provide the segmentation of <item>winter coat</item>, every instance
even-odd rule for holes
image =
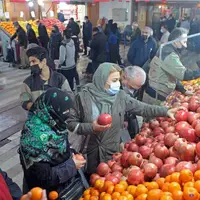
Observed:
[[[101,63],[106,62],[107,57],[106,52],[107,37],[106,37],[104,33],[100,32],[98,32],[98,33],[94,35],[90,45],[91,51],[91,59],[93,62],[97,62]]]
[[[176,23],[176,20],[172,17],[168,18],[166,21],[165,20],[163,24],[167,25],[169,32],[171,33],[175,27]]]
[[[38,31],[40,43],[42,44],[42,46],[46,48],[48,44],[49,40],[49,38],[46,27],[42,24],[40,23],[38,27]]]
[[[18,41],[19,45],[25,48],[27,48],[28,42],[27,36],[26,33],[22,27],[20,26],[16,31],[14,35],[11,37],[11,41],[17,37],[18,37]]]
[[[90,21],[86,22],[84,22],[83,25],[83,39],[87,40],[91,40],[92,38],[92,25]]]
[[[196,78],[200,77],[200,69],[194,70],[186,69],[186,68],[182,63],[180,59],[180,54],[178,50],[172,45],[166,45],[168,46],[164,46],[162,50],[161,59],[159,57],[159,52],[161,51],[158,51],[157,56],[155,56],[152,60],[150,64],[150,68],[148,76],[149,80],[149,86],[154,90],[160,95],[164,97],[167,97],[170,93],[174,91],[175,89],[180,91],[184,94],[185,90],[179,81],[196,79]]]
[[[63,23],[65,21],[65,17],[64,14],[59,12],[58,15],[58,20]]]
[[[75,22],[70,22],[69,24],[68,22],[67,29],[70,29],[72,33],[72,35],[74,35],[78,36],[80,33],[80,29],[79,25]]]
[[[61,66],[61,69],[65,69],[67,70],[71,69],[75,67],[75,48],[74,41],[71,39],[67,39],[69,40],[63,40],[61,45],[60,47],[60,51],[59,62]]]
[[[81,153],[86,153],[87,161],[87,173],[91,174],[92,173],[96,172],[97,167],[100,162],[106,162],[111,159],[113,154],[120,151],[121,131],[119,131],[123,128],[124,122],[124,116],[126,111],[130,111],[137,115],[145,116],[149,117],[156,116],[167,116],[167,110],[165,107],[161,107],[150,105],[145,104],[136,100],[125,93],[124,91],[120,90],[112,107],[112,127],[107,130],[108,131],[102,132],[94,132],[92,125],[93,120],[92,117],[94,113],[95,106],[93,101],[91,99],[88,90],[83,90],[76,96],[75,107],[77,112],[72,115],[68,123],[68,128],[72,132],[79,123],[79,126],[77,130],[77,134],[87,136],[85,142],[85,148]]]
[[[50,56],[52,60],[56,60],[59,59],[59,50],[62,40],[62,36],[60,32],[58,32],[52,31],[50,38],[49,43]]]
[[[132,43],[127,56],[128,60],[132,65],[136,65],[141,67],[145,64],[147,60],[151,59],[155,56],[157,49],[157,45],[155,41],[152,37],[149,37],[148,41],[145,43],[143,39],[140,37]]]
[[[34,43],[39,45],[36,35],[33,29],[31,28],[27,31],[27,35],[29,44]]]

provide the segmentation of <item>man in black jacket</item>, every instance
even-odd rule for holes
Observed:
[[[85,16],[85,22],[83,24],[83,35],[84,51],[84,55],[87,55],[87,48],[89,44],[89,42],[92,38],[92,23],[89,21],[88,16]]]
[[[36,23],[37,23],[38,27],[39,40],[43,48],[44,47],[46,50],[48,47],[49,38],[46,27],[38,20]]]
[[[80,34],[80,30],[79,26],[74,20],[74,18],[70,18],[69,22],[67,26],[67,29],[70,29],[72,34],[73,35],[79,36],[78,35]]]
[[[23,69],[25,69],[28,65],[28,60],[26,54],[27,43],[28,43],[26,32],[24,30],[19,24],[18,22],[14,22],[13,24],[16,30],[15,34],[11,37],[11,41],[15,39],[17,37],[18,37],[18,41],[20,48],[20,56],[21,66],[18,68]]]

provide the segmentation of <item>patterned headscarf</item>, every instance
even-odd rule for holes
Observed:
[[[70,157],[70,150],[68,142],[68,138],[67,127],[65,122],[69,115],[69,111],[73,104],[71,98],[64,92],[59,89],[55,88],[51,88],[41,95],[35,102],[31,108],[29,113],[30,117],[26,122],[22,132],[21,141],[20,139],[21,150],[24,158],[25,164],[27,168],[31,166],[34,162],[38,162],[42,161],[44,162],[48,162],[52,164],[57,164],[62,162]]]

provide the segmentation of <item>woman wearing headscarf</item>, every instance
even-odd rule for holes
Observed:
[[[29,118],[26,122],[22,131],[20,142],[20,158],[24,173],[24,193],[26,193],[35,186],[40,187],[47,190],[47,192],[55,190],[59,193],[69,182],[69,180],[77,174],[77,170],[84,166],[85,162],[77,160],[71,150],[68,140],[68,134],[66,122],[69,116],[69,111],[72,107],[72,101],[68,94],[56,88],[51,88],[41,95],[32,106],[29,112]]]
[[[50,56],[52,60],[55,60],[59,59],[59,49],[61,44],[62,38],[62,36],[59,30],[58,26],[54,25],[50,36],[49,46]]]
[[[81,148],[82,149],[82,153],[86,154],[87,160],[87,173],[90,174],[95,172],[97,167],[100,162],[106,162],[111,159],[113,154],[120,151],[121,133],[120,129],[123,129],[124,119],[124,114],[128,111],[140,116],[150,117],[163,116],[169,116],[173,119],[175,113],[178,109],[174,109],[168,110],[166,107],[149,105],[138,101],[131,97],[122,90],[120,90],[120,73],[121,69],[118,65],[111,63],[102,63],[99,67],[94,74],[92,83],[88,84],[84,86],[82,91],[76,96],[76,108],[77,112],[72,115],[74,115],[73,119],[71,116],[68,122],[68,127],[72,132],[79,123],[79,126],[77,130],[77,134],[86,136],[84,143]],[[99,115],[105,113],[109,113],[112,117],[112,124],[106,126],[102,126],[97,123],[97,119]]]
[[[26,27],[27,31],[28,43],[31,44],[33,43],[39,45],[35,32],[32,28],[31,24],[27,23]]]

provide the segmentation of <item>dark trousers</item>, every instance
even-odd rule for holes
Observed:
[[[65,76],[69,83],[69,85],[72,91],[74,88],[74,79],[76,75],[76,67],[73,68],[68,70],[59,69],[58,72],[59,72]]]
[[[87,48],[89,44],[89,39],[88,38],[84,38],[83,40],[84,48],[84,54],[87,54]]]

